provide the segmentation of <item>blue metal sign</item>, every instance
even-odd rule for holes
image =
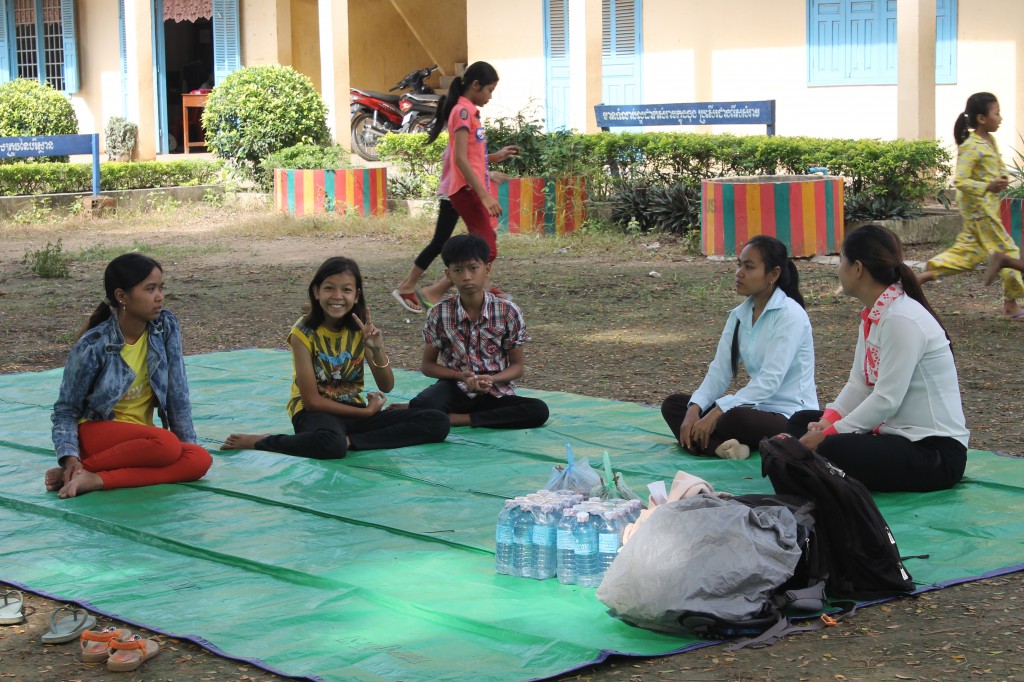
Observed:
[[[93,167],[92,182],[93,195],[100,195],[99,134],[93,134],[25,137],[0,137],[0,158],[22,158],[48,156],[63,156],[75,154],[92,154]]]
[[[598,125],[604,129],[619,126],[764,124],[768,127],[768,135],[773,135],[775,131],[775,99],[764,101],[714,102],[626,105],[596,105],[595,110]]]

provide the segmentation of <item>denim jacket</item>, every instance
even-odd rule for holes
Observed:
[[[120,355],[125,342],[116,317],[112,317],[86,332],[71,349],[64,371],[58,399],[54,406],[52,436],[58,460],[68,456],[79,457],[78,424],[80,419],[95,421],[108,421],[114,418],[114,408],[132,384],[136,375]],[[157,402],[158,413],[165,428],[169,428],[182,442],[196,443],[183,357],[180,330],[176,317],[164,309],[155,321],[148,323],[148,344],[147,359],[150,384]]]

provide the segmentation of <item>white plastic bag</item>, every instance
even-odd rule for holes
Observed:
[[[592,468],[586,457],[576,461],[570,444],[566,443],[567,466],[556,465],[551,477],[543,489],[550,490],[568,490],[588,496],[595,487],[602,485],[602,480],[597,471]]]

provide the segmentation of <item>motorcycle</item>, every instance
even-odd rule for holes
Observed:
[[[441,98],[425,81],[438,67],[435,65],[409,73],[386,93],[350,88],[351,110],[351,138],[353,151],[364,159],[371,161],[380,160],[376,148],[381,137],[388,133],[428,132],[434,124],[438,109],[438,103]],[[389,94],[397,90],[410,90],[402,95]]]

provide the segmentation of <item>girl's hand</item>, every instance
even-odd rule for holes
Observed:
[[[812,422],[807,425],[807,432],[818,432],[823,431],[827,429],[832,426],[832,422],[823,418],[822,420],[816,422]]]
[[[490,176],[491,180],[498,184],[502,184],[508,181],[510,176],[508,174],[498,171],[491,171]]]
[[[369,313],[367,322],[363,323],[357,315],[353,312],[352,316],[363,335],[364,346],[367,350],[379,352],[383,350],[384,345],[383,332],[369,321]]]
[[[510,145],[500,149],[495,155],[497,161],[503,161],[512,156],[518,156],[520,152],[518,146],[514,145]]]
[[[76,474],[82,470],[81,460],[78,457],[70,456],[65,458],[62,466],[63,468],[63,478],[64,484],[67,484]]]
[[[387,396],[378,391],[375,391],[367,394],[367,416],[371,416],[375,415],[381,411],[387,401]]]
[[[493,217],[500,216],[502,213],[502,209],[498,201],[493,196],[488,193],[486,193],[482,201],[489,215]]]
[[[816,451],[818,447],[826,437],[821,431],[809,431],[800,440],[800,442],[811,450]]]
[[[1008,187],[1009,181],[1007,177],[1003,176],[989,183],[986,189],[987,192],[998,193],[1004,191]]]
[[[693,450],[693,437],[692,430],[694,426],[700,419],[700,408],[696,405],[689,405],[680,429],[680,436],[679,441],[681,446],[688,450]]]
[[[691,440],[701,449],[707,449],[711,434],[713,433],[718,420],[723,413],[721,409],[716,406],[711,408],[705,416],[698,420],[691,430]]]

